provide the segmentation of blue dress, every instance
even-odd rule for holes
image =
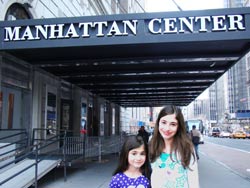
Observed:
[[[142,175],[136,178],[131,178],[127,176],[123,173],[118,173],[113,176],[111,181],[109,185],[109,188],[149,188],[150,186],[150,184],[149,179]]]

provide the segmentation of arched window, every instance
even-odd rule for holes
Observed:
[[[22,4],[24,5],[21,4],[15,3],[13,4],[9,7],[5,16],[5,20],[15,20],[26,19],[30,19],[31,17],[30,13],[28,11],[29,5],[27,4]]]

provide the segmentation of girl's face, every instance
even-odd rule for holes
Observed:
[[[178,122],[176,118],[176,115],[174,114],[168,114],[170,115],[163,116],[159,121],[159,131],[164,140],[173,140],[174,136],[177,132],[178,126]]]
[[[144,163],[146,159],[146,153],[144,149],[144,146],[143,145],[139,147],[134,149],[130,150],[128,154],[128,159],[129,167],[131,168],[135,168],[137,169],[141,167]]]

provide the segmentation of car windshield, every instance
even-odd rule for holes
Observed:
[[[219,129],[214,129],[213,132],[219,132]]]

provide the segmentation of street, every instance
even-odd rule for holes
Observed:
[[[208,142],[212,142],[212,143],[221,145],[230,147],[231,148],[237,149],[248,152],[250,153],[250,139],[234,139],[226,138],[210,137],[206,136],[206,141]]]
[[[205,139],[205,144],[201,144],[200,147],[200,154],[205,156],[223,166],[244,179],[249,181],[250,183],[250,139],[239,139],[219,138],[209,137],[205,136],[204,141]],[[227,178],[228,177],[225,177],[225,182]]]

